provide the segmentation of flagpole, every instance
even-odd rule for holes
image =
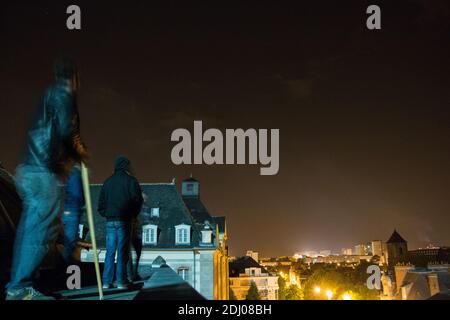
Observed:
[[[86,210],[88,221],[93,253],[96,276],[98,288],[99,295],[99,299],[103,301],[103,290],[101,278],[100,273],[99,259],[98,258],[97,247],[95,233],[95,228],[92,209],[92,204],[91,200],[89,179],[88,172],[87,168],[83,162],[81,164],[82,177],[84,194],[86,206]]]

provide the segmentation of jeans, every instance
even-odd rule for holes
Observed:
[[[128,283],[127,274],[127,266],[129,258],[130,242],[130,223],[123,221],[107,221],[106,226],[106,254],[103,275],[103,285],[109,285],[113,283],[114,273],[114,263],[116,254],[117,252],[117,257],[116,278],[119,285]]]
[[[74,211],[65,211],[62,216],[62,221],[64,228],[64,250],[62,255],[65,262],[68,264],[72,263],[74,261],[73,254],[75,250],[77,245],[78,235],[80,216],[80,212]]]
[[[51,224],[60,213],[62,208],[62,195],[58,177],[46,168],[26,165],[20,165],[16,170],[16,188],[22,200],[22,214],[17,228],[16,233],[13,251],[13,257],[10,282],[5,287],[9,290],[18,290],[32,286],[38,268],[48,252],[48,243],[56,238],[56,232],[51,228]]]

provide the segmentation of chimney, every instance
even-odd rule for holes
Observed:
[[[194,179],[191,174],[190,178],[183,180],[181,190],[182,197],[200,198],[199,197],[199,181],[195,179]]]
[[[430,291],[430,296],[434,296],[436,294],[440,292],[438,274],[435,272],[428,274],[428,283]]]

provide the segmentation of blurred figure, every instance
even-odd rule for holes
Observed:
[[[130,174],[130,161],[125,156],[119,156],[116,161],[114,174],[105,181],[102,187],[99,198],[98,207],[98,213],[107,219],[106,226],[106,254],[103,275],[103,285],[104,289],[113,287],[114,273],[114,263],[117,252],[117,264],[116,271],[117,287],[121,289],[128,288],[129,282],[127,276],[127,266],[130,255],[130,249],[131,223],[133,219],[137,217],[141,209],[143,201],[141,189],[137,179]]]
[[[71,171],[65,187],[64,210],[62,217],[62,221],[64,228],[64,245],[63,258],[67,265],[75,261],[73,255],[77,245],[80,218],[85,205],[82,182],[80,165],[76,164]]]
[[[138,281],[142,279],[139,274],[139,266],[142,250],[142,223],[139,215],[132,220],[131,227],[131,247],[135,250],[136,254],[136,260],[133,264],[133,258],[130,249],[130,256],[127,267],[128,278],[132,281]],[[143,200],[143,204],[141,210],[142,211],[144,206],[146,206],[147,197],[143,192],[142,194]]]
[[[27,149],[23,160],[16,170],[16,183],[18,192],[21,197],[23,208],[20,221],[16,233],[10,282],[7,285],[7,300],[28,300],[51,299],[33,288],[33,280],[38,269],[48,250],[48,244],[52,236],[51,224],[61,212],[63,199],[59,185],[66,179],[70,170],[74,163],[84,161],[87,157],[86,148],[80,137],[79,126],[79,117],[76,104],[76,94],[79,84],[77,68],[73,62],[67,59],[60,59],[55,64],[55,82],[45,93],[31,127],[28,132]]]

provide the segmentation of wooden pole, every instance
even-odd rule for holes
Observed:
[[[100,272],[99,260],[98,257],[96,241],[95,232],[95,228],[92,209],[92,204],[91,200],[89,179],[88,172],[87,168],[83,162],[81,166],[83,186],[85,200],[86,206],[86,211],[88,220],[90,235],[92,246],[97,282],[99,294],[99,299],[103,301],[103,290]]]

